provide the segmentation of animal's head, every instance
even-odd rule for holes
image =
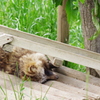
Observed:
[[[50,63],[48,61],[47,57],[44,55],[40,53],[34,53],[32,54],[27,54],[23,56],[19,59],[19,66],[20,68],[25,74],[26,75],[31,77],[33,81],[36,79],[41,83],[43,83],[48,80],[53,79],[58,79],[58,77],[54,72],[53,73],[51,69],[54,67],[56,66],[54,66]]]

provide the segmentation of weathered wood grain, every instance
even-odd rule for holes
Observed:
[[[61,75],[66,75],[66,76],[74,78],[82,81],[86,82],[87,78],[88,78],[90,84],[94,84],[95,85],[100,86],[100,78],[97,78],[91,75],[87,76],[86,73],[83,73],[73,69],[63,66],[58,68],[57,68],[56,72],[57,70],[57,72],[63,74]],[[66,81],[64,80],[66,79],[62,80],[62,81]],[[60,79],[61,79],[61,78],[60,77]]]
[[[33,96],[36,92],[36,96],[37,95],[37,93],[40,98],[42,92],[44,96],[47,91],[46,97],[49,99],[47,100],[84,100],[85,98],[85,97],[71,93],[68,92],[70,91],[65,91],[67,92],[57,89],[58,88],[53,88],[51,84],[51,86],[46,86],[46,85],[35,82],[24,82],[24,86],[25,90],[24,88],[23,92],[28,95],[29,95],[31,91]],[[2,72],[0,72],[0,79],[2,82],[2,84],[4,80],[4,84],[5,82],[6,84],[7,85],[3,84],[2,85],[0,81],[0,86],[4,88],[5,88],[5,85],[6,87],[6,89],[9,90],[13,91],[13,87],[15,91],[18,91],[20,84],[22,84],[22,79],[21,81],[18,77],[6,74]]]
[[[100,93],[96,92],[92,90],[91,93],[89,90],[85,90],[82,88],[78,88],[73,86],[73,84],[68,84],[70,85],[59,82],[55,81],[49,81],[45,84],[49,86],[51,83],[52,85],[53,86],[51,87],[56,88],[63,91],[68,92],[73,94],[82,96],[83,97],[87,98],[86,95],[87,93],[88,95],[88,100],[90,100],[91,98],[95,98],[93,99],[98,98],[99,100],[100,96]],[[94,87],[96,86],[92,85],[92,88],[94,88],[94,90],[98,91],[95,89],[98,89],[99,92],[100,88],[96,88]],[[76,82],[76,84],[81,85],[77,83],[77,81],[74,80],[74,82]],[[66,78],[67,78],[67,77],[66,76]],[[97,95],[97,93],[98,93],[98,94]]]

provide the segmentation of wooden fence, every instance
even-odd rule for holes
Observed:
[[[20,31],[13,29],[0,25],[0,30],[1,34],[5,34],[6,35],[1,35],[0,40],[1,42],[3,38],[3,37],[10,38],[6,41],[12,40],[11,44],[15,46],[17,46],[27,49],[39,52],[45,54],[55,57],[65,60],[79,64],[90,67],[91,68],[97,69],[100,70],[100,54],[98,53],[93,52],[88,50],[82,49],[68,45],[69,44],[60,43],[62,42],[55,41],[48,39],[40,37],[35,35]],[[4,40],[3,42],[5,43]],[[13,41],[12,39],[13,37]],[[12,36],[9,36],[10,35]]]

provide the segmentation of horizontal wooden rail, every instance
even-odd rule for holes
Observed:
[[[7,36],[5,34],[1,34],[3,35],[0,35],[0,47],[1,47],[5,44],[13,41],[13,37]]]
[[[62,59],[72,62],[87,66],[91,68],[97,69],[100,70],[100,54],[98,53],[97,53],[83,49],[82,49],[68,45],[69,44],[60,43],[62,42],[55,41],[41,37],[34,35],[24,32],[13,29],[0,25],[0,32],[3,33],[11,35],[13,35],[14,39],[12,43],[10,44],[17,46],[28,49],[42,53],[52,56]]]

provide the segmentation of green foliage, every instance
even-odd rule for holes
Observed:
[[[61,5],[63,0],[53,0],[53,2],[57,8],[58,5]]]
[[[86,67],[82,65],[77,64],[70,62],[68,62],[67,66],[70,68],[83,72],[86,72]]]
[[[24,96],[23,90],[25,90],[24,83],[24,81],[22,81],[22,82],[19,86],[19,100],[22,100]]]
[[[7,94],[5,90],[0,86],[0,89],[3,93],[5,97],[4,96],[4,100],[8,100]]]
[[[70,28],[70,30],[69,41],[70,45],[75,46],[80,48],[84,48],[84,42],[81,28],[80,20],[77,20],[77,22],[76,20]]]
[[[55,40],[56,38],[56,10],[55,6],[52,1],[53,0],[26,0],[28,1],[24,0],[1,0],[0,3],[0,24],[13,28],[23,31],[27,32],[41,36]]]
[[[68,16],[67,20],[68,18],[68,22],[70,25],[74,24],[72,23],[76,21],[78,16],[79,16],[78,9],[78,2],[75,0],[68,0],[67,3],[66,8],[67,18]]]
[[[69,43],[70,44],[73,46],[80,47],[80,48],[84,48],[84,43],[81,27],[80,13],[79,10],[79,6],[78,2],[79,4],[78,0],[68,0],[66,7],[66,9],[68,20],[70,27]]]
[[[97,38],[98,36],[99,34],[100,36],[100,2],[98,0],[94,0],[94,8],[92,10],[92,20],[95,26],[97,31],[96,31],[92,37],[91,36],[90,40],[93,40]]]
[[[57,20],[57,7],[54,7],[60,5],[62,2],[62,0],[26,0],[0,0],[0,24],[13,28],[19,30],[31,33],[36,35],[41,36],[54,40],[56,40],[57,36],[57,24],[56,26]],[[78,0],[68,0],[66,7],[66,10],[68,18],[68,22],[70,26],[70,30],[69,43],[70,45],[82,48],[84,48],[83,38],[81,30],[80,14],[78,8],[79,10]],[[74,66],[72,64],[68,66]],[[78,67],[77,68],[78,70]]]
[[[78,0],[83,4],[84,4],[86,0]]]

